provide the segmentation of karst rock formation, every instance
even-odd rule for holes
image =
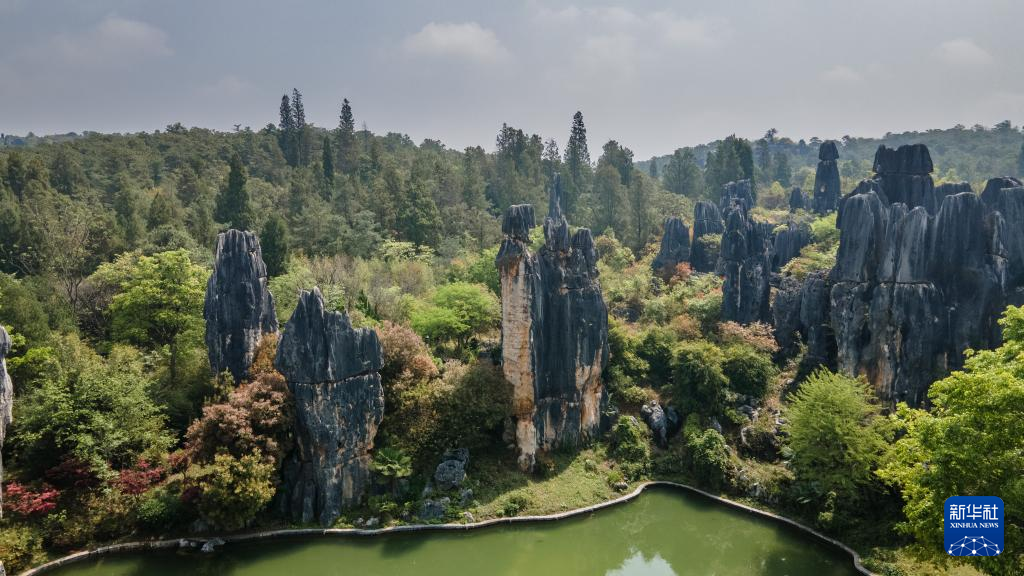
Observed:
[[[819,148],[819,160],[816,171],[813,195],[813,203],[814,211],[819,214],[825,214],[836,211],[841,194],[841,186],[838,165],[839,152],[835,141],[824,141]]]
[[[720,259],[724,275],[723,292],[722,319],[746,324],[758,321],[768,321],[770,316],[770,279],[772,267],[773,228],[769,223],[755,221],[748,213],[754,202],[749,192],[751,187],[749,179],[735,183],[728,183],[723,191],[723,205],[727,200],[731,203],[722,211],[725,215],[725,231],[722,237]]]
[[[701,272],[713,272],[716,268],[719,250],[709,250],[708,246],[700,240],[705,236],[721,235],[724,231],[724,226],[721,213],[717,205],[705,200],[700,200],[694,206],[693,240],[691,247],[691,265],[694,271]]]
[[[267,287],[268,277],[258,237],[251,232],[232,229],[218,235],[213,271],[208,281],[204,307],[206,326],[205,338],[208,349],[210,365],[215,374],[228,370],[237,383],[246,377],[256,350],[264,334],[278,332],[278,325],[272,297]]]
[[[583,227],[570,237],[568,224],[561,212],[560,179],[556,176],[550,192],[549,211],[544,223],[545,244],[535,256],[529,249],[529,230],[534,224],[534,210],[530,205],[510,206],[505,213],[502,228],[505,236],[495,261],[501,276],[502,300],[502,358],[504,376],[513,385],[514,413],[516,421],[515,441],[519,452],[519,466],[526,471],[533,468],[537,454],[557,448],[577,446],[598,434],[601,427],[601,410],[606,398],[601,374],[608,361],[607,310],[600,289],[596,265],[597,254],[590,231]]]
[[[11,349],[11,339],[7,331],[0,324],[0,453],[2,453],[7,428],[13,419],[13,383],[7,371],[6,358]],[[0,454],[0,485],[2,485],[3,473],[2,454]]]
[[[798,334],[808,345],[808,360],[866,378],[880,398],[890,407],[903,400],[914,407],[926,404],[929,385],[963,364],[963,350],[995,347],[1000,341],[998,318],[1007,304],[1020,303],[1024,278],[1024,189],[1015,178],[991,179],[980,197],[963,184],[934,187],[930,174],[933,166],[927,148],[920,144],[892,149],[880,146],[875,161],[876,177],[862,182],[840,202],[837,224],[840,235],[836,264],[830,271],[814,273],[802,282],[787,277],[780,283],[773,310],[777,337],[784,349],[794,347],[793,334]]]
[[[677,217],[671,217],[665,220],[664,231],[659,252],[652,263],[652,267],[655,272],[672,274],[679,263],[690,262],[690,235],[689,230],[685,223]]]
[[[318,288],[300,293],[298,305],[288,322],[278,348],[274,366],[285,378],[294,397],[296,416],[295,432],[296,448],[285,464],[280,501],[283,511],[297,521],[306,522],[318,521],[323,526],[331,526],[342,511],[359,503],[370,483],[370,451],[384,414],[384,399],[379,371],[382,364],[382,348],[376,332],[366,328],[353,328],[347,314],[327,310]]]

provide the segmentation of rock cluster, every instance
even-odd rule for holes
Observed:
[[[641,418],[652,432],[656,444],[662,448],[667,448],[669,439],[682,429],[682,418],[675,408],[665,406],[655,401],[651,401],[641,407]]]
[[[237,383],[246,377],[256,349],[264,334],[278,332],[278,324],[271,294],[267,288],[267,273],[257,236],[251,232],[232,229],[218,235],[213,271],[208,281],[204,307],[206,326],[205,338],[212,370],[217,374],[228,369]]]
[[[664,231],[659,252],[651,264],[655,272],[665,272],[674,273],[676,266],[680,263],[690,261],[690,239],[689,230],[683,221],[677,217],[671,217],[665,220]]]
[[[726,216],[730,210],[737,207],[747,211],[753,208],[755,201],[752,182],[748,179],[744,179],[738,181],[725,183],[721,195],[719,207],[722,215]]]
[[[464,448],[453,450],[447,450],[442,457],[441,461],[436,468],[433,477],[433,482],[439,490],[446,491],[453,490],[461,487],[466,477],[466,470],[469,460],[469,451]]]
[[[743,199],[732,199],[732,205],[726,215],[726,225],[721,244],[721,263],[724,272],[722,318],[744,324],[769,319],[770,276],[772,267],[771,256],[773,247],[772,226],[768,223],[755,221],[749,215]]]
[[[319,289],[301,292],[298,304],[286,327],[277,352],[275,367],[285,378],[294,396],[296,415],[296,449],[285,465],[280,501],[283,511],[297,521],[306,522],[316,521],[325,526],[333,524],[343,509],[357,505],[370,481],[369,453],[384,412],[383,392],[379,373],[382,363],[382,349],[375,331],[364,328],[354,329],[346,314],[327,310]]]
[[[802,248],[810,244],[812,240],[811,231],[808,225],[799,225],[791,221],[783,227],[774,231],[773,247],[771,259],[773,271],[777,271],[788,262],[799,255]]]
[[[841,186],[838,165],[839,152],[835,141],[825,141],[820,146],[818,155],[819,159],[816,171],[813,197],[814,211],[819,214],[825,214],[836,211],[841,194]]]
[[[782,279],[773,306],[776,336],[783,349],[792,351],[797,333],[808,343],[805,365],[831,365],[850,375],[864,375],[888,407],[902,400],[915,407],[926,403],[929,384],[962,365],[965,348],[990,348],[999,344],[1000,334],[997,319],[1006,305],[1019,301],[1024,272],[1024,188],[1014,178],[991,179],[982,195],[975,195],[965,183],[934,187],[929,174],[933,168],[927,148],[916,144],[893,150],[881,146],[875,158],[876,178],[862,182],[840,204],[837,225],[841,233],[835,267],[828,273],[813,273],[802,283],[792,278]]]
[[[503,224],[504,238],[495,262],[501,275],[502,297],[502,358],[504,375],[513,386],[516,426],[515,441],[519,451],[519,464],[525,471],[533,468],[537,451],[546,451],[562,446],[576,446],[597,434],[601,424],[601,407],[605,400],[602,372],[608,360],[607,309],[601,294],[596,266],[597,254],[590,231],[584,227],[570,237],[568,224],[560,209],[560,179],[556,176],[551,192],[549,213],[544,223],[545,244],[536,256],[528,249],[529,229],[533,222],[533,210],[525,206],[512,206],[506,211]]]
[[[718,252],[709,249],[705,243],[700,241],[702,237],[710,235],[720,235],[725,231],[721,213],[716,205],[710,202],[702,200],[696,203],[694,209],[693,240],[691,251],[691,265],[696,272],[713,272],[717,266]]]
[[[9,335],[2,325],[0,325],[0,451],[2,451],[5,439],[7,426],[12,422],[13,416],[12,410],[13,406],[13,384],[6,368],[6,356],[10,353],[11,345],[11,339]],[[0,457],[0,483],[2,483],[3,477],[2,457]]]

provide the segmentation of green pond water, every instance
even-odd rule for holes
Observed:
[[[172,575],[251,576],[316,575],[320,576],[377,575],[399,576],[528,575],[690,576],[695,575],[734,576],[848,576],[857,574],[848,555],[783,525],[740,512],[700,496],[668,489],[651,489],[630,503],[569,520],[499,526],[470,531],[409,533],[372,537],[320,537],[228,544],[212,555],[193,552],[153,552],[116,555],[74,564],[52,573],[64,576],[168,576]]]

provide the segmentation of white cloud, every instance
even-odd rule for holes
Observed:
[[[821,75],[822,80],[833,84],[846,85],[854,85],[863,82],[863,76],[851,67],[844,65],[836,65],[824,71]]]
[[[483,64],[498,62],[509,57],[509,53],[492,30],[483,27],[476,22],[454,23],[444,23],[430,22],[419,31],[405,39],[404,48],[410,55],[437,57],[451,57],[464,59],[473,62]]]
[[[987,66],[993,62],[992,55],[979,46],[971,38],[958,38],[941,43],[935,51],[936,56],[943,62],[949,65],[959,67],[974,67]]]
[[[72,35],[66,34],[59,35],[53,38],[51,47],[54,55],[60,62],[77,67],[85,66],[94,67],[113,67],[132,64],[155,57],[170,56],[173,52],[167,43],[167,34],[160,29],[144,22],[129,19],[110,14],[94,27],[82,33]]]

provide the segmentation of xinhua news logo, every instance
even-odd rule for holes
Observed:
[[[1001,498],[990,496],[955,496],[947,499],[944,506],[944,546],[947,553],[952,556],[996,556],[1004,551],[1004,508]]]

